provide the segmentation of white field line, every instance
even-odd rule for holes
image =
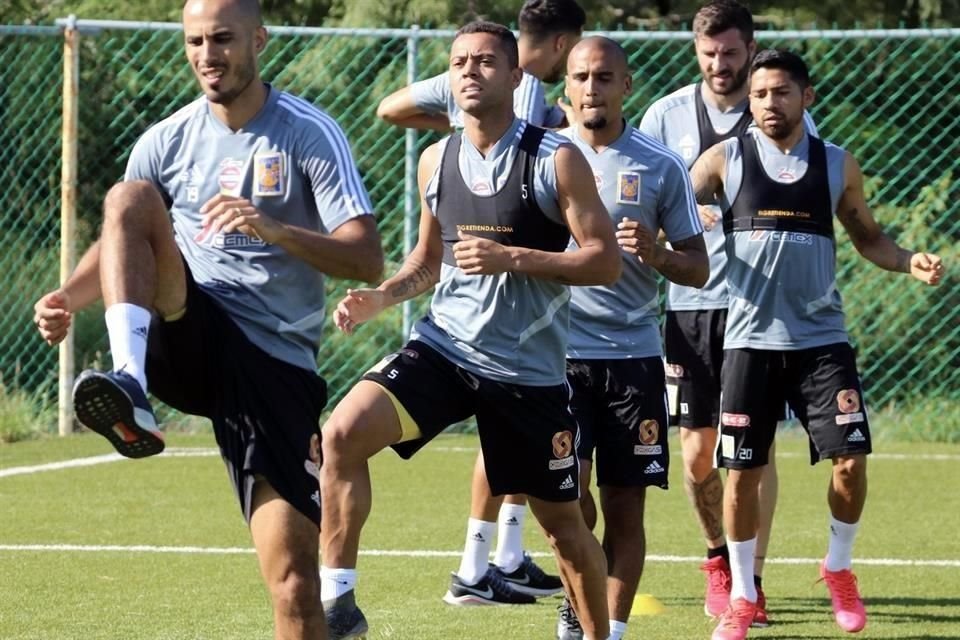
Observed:
[[[0,478],[73,468],[93,466],[101,464],[127,460],[128,459],[116,453],[107,454],[43,464],[0,469]],[[172,448],[163,452],[159,457],[207,457],[220,455],[216,449],[193,448]]]
[[[127,460],[117,453],[107,454],[36,465],[13,467],[0,470],[0,478],[74,468],[93,466],[101,464]],[[960,461],[960,454],[918,454],[884,453],[872,453],[870,457],[875,460],[917,461]],[[219,456],[219,450],[208,448],[169,448],[157,457],[208,457]],[[442,453],[475,453],[480,450],[476,447],[436,446],[424,450]],[[807,454],[788,452],[778,452],[776,457],[791,458],[806,458]],[[674,451],[672,455],[678,457],[680,452]]]
[[[20,545],[0,544],[0,552],[77,552],[100,553],[118,552],[123,553],[192,554],[223,555],[252,554],[256,551],[252,548],[234,547],[214,547],[129,545],[24,544]],[[960,568],[960,560],[877,558],[855,558],[854,563],[858,565],[883,566],[928,567],[941,567]],[[359,555],[379,557],[416,558],[457,558],[462,555],[462,551],[424,550],[361,550]],[[670,563],[701,563],[703,559],[699,556],[658,555],[653,554],[646,557],[646,561]],[[819,565],[823,558],[768,558],[766,563],[794,565]],[[551,557],[552,553],[534,552],[530,555],[537,557]]]

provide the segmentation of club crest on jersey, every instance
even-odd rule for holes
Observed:
[[[640,203],[640,174],[636,172],[618,172],[618,178],[617,203],[639,205]]]
[[[221,194],[236,197],[240,197],[243,182],[244,164],[242,160],[238,160],[227,157],[220,163],[218,177],[218,183]]]
[[[284,156],[282,152],[263,152],[254,155],[254,186],[253,195],[259,197],[283,196],[284,192],[283,178],[284,174]]]

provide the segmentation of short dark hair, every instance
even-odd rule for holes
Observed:
[[[783,70],[789,73],[792,79],[804,88],[811,85],[808,67],[802,58],[794,52],[784,49],[766,49],[758,52],[751,64],[751,74],[762,68]]]
[[[584,11],[575,0],[527,0],[523,5],[519,13],[518,20],[519,31],[538,40],[548,36],[560,33],[571,33],[580,34],[586,22],[586,16]]]
[[[479,33],[486,33],[496,36],[505,53],[511,69],[519,67],[519,56],[517,40],[512,31],[506,27],[497,23],[486,21],[473,21],[461,27],[454,36],[454,40],[463,35]]]
[[[745,42],[750,43],[754,38],[754,26],[753,17],[749,9],[735,0],[714,0],[700,8],[694,17],[692,25],[695,36],[707,36],[711,37],[731,29],[737,29],[741,34]]]

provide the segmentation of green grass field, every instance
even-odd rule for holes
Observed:
[[[171,435],[171,451],[201,455],[173,455],[138,461],[120,460],[67,468],[37,466],[111,453],[106,441],[91,435],[24,442],[0,448],[0,639],[247,639],[272,637],[270,608],[245,527],[210,435]],[[375,501],[362,546],[358,597],[372,628],[367,640],[552,639],[558,598],[549,598],[530,606],[506,608],[452,608],[441,602],[451,571],[457,567],[469,502],[469,477],[478,443],[473,436],[443,436],[408,463],[387,452],[373,460]],[[870,495],[855,551],[855,563],[870,618],[861,638],[935,639],[960,638],[960,501],[960,446],[882,442],[870,464]],[[837,638],[845,635],[833,625],[824,586],[816,583],[816,562],[825,552],[827,466],[808,467],[805,439],[790,433],[780,439],[781,494],[764,584],[774,626],[750,632],[754,638]],[[679,457],[673,456],[670,491],[650,490],[647,507],[648,561],[640,592],[655,595],[667,608],[661,615],[631,617],[629,639],[707,639],[714,625],[702,614],[702,579],[697,566],[702,547],[680,483]],[[527,544],[534,553],[547,550],[534,525],[526,529]],[[550,557],[540,557],[541,566],[554,568]]]

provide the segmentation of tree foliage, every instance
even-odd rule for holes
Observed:
[[[271,24],[399,27],[414,24],[433,27],[452,27],[479,16],[507,24],[515,22],[520,0],[262,0],[265,17]],[[950,26],[960,24],[960,0],[798,0],[787,5],[775,0],[747,2],[754,13],[761,28],[854,26],[858,25],[891,27]],[[53,19],[71,14],[86,18],[156,21],[178,21],[183,0],[7,0],[0,4],[0,23],[50,23]],[[589,26],[606,29],[621,27],[633,29],[685,28],[703,0],[580,0],[587,12]]]

